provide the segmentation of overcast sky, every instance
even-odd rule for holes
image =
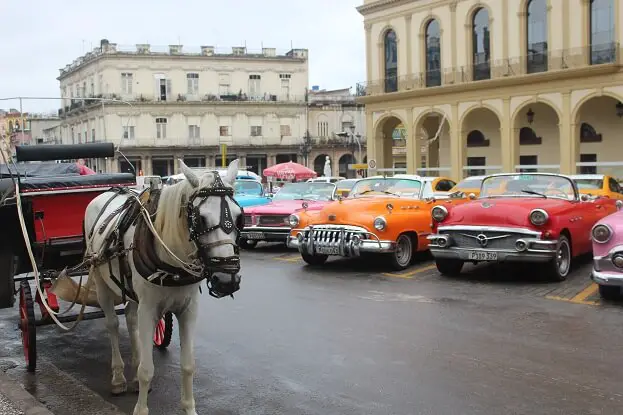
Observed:
[[[355,9],[363,0],[227,0],[223,1],[173,0],[24,0],[18,1],[0,0],[0,14],[3,18],[0,29],[0,98],[23,96],[55,97],[60,95],[57,79],[58,70],[92,48],[99,45],[100,39],[106,38],[112,43],[131,46],[137,43],[148,43],[156,45],[178,44],[178,38],[185,47],[207,45],[223,48],[246,45],[249,50],[274,47],[281,51],[294,47],[309,49],[310,84],[329,89],[348,87],[365,80],[365,41],[362,17]],[[24,101],[24,111],[35,112],[54,110],[59,107],[55,101]],[[0,108],[18,107],[16,101],[0,101]]]

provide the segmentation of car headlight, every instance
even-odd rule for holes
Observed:
[[[380,217],[375,218],[373,224],[374,228],[380,231],[382,231],[386,228],[387,224],[387,222],[385,218],[380,216]]]
[[[599,224],[594,226],[591,232],[592,240],[598,243],[606,243],[611,239],[613,232],[610,226],[603,224]]]
[[[440,222],[444,220],[448,215],[448,210],[443,206],[438,205],[432,208],[431,213],[432,218],[437,222]]]
[[[529,219],[532,224],[536,226],[542,226],[548,221],[549,217],[548,213],[544,210],[540,209],[535,209],[530,212]]]
[[[617,210],[621,210],[623,207],[623,201],[621,200],[617,200],[615,203]]]
[[[295,214],[291,214],[288,218],[288,224],[293,228],[297,226],[300,222],[300,221],[299,217]]]

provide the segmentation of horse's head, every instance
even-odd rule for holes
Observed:
[[[238,172],[239,161],[235,160],[230,163],[226,175],[222,179],[218,172],[208,172],[200,176],[190,169],[180,160],[181,169],[192,189],[186,201],[186,212],[188,228],[190,238],[195,244],[207,275],[213,286],[220,284],[228,284],[239,285],[239,276],[240,264],[238,243],[244,223],[244,216],[242,208],[233,199],[234,190],[233,185]],[[228,279],[221,280],[218,274],[227,274]],[[231,294],[226,291],[224,295]],[[226,288],[221,287],[223,292]]]

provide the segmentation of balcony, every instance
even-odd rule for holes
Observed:
[[[376,80],[357,84],[357,96],[376,96],[386,94],[431,88],[440,88],[506,78],[517,78],[529,76],[539,73],[560,72],[587,68],[607,64],[621,64],[621,48],[619,43],[610,43],[602,45],[592,45],[588,47],[551,51],[544,53],[532,53],[526,56],[511,58],[503,60],[491,61],[487,64],[482,63],[475,65],[445,68],[440,70],[416,73],[395,78]]]

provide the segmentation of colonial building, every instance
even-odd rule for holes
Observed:
[[[623,9],[619,0],[365,0],[358,10],[365,18],[367,83],[358,86],[360,101],[366,105],[369,156],[377,161],[378,167],[393,167],[397,148],[402,148],[406,156],[406,169],[410,172],[450,175],[456,179],[473,174],[535,170],[567,173],[586,172],[612,173],[623,176],[620,132],[623,125],[623,78],[621,52]],[[404,143],[396,132],[397,127],[404,128]]]
[[[336,90],[321,90],[315,85],[309,93],[308,126],[312,145],[309,160],[309,167],[314,169],[319,175],[323,175],[323,171],[327,155],[330,158],[333,176],[355,177],[355,169],[349,169],[349,165],[366,162],[366,144],[365,113],[364,106],[356,101],[349,88]]]
[[[307,127],[308,50],[294,49],[280,54],[273,48],[264,48],[258,52],[249,52],[244,46],[222,51],[208,45],[196,50],[185,49],[182,45],[172,45],[163,51],[144,43],[128,49],[102,39],[101,45],[60,70],[59,78],[63,105],[59,112],[62,118],[60,133],[63,143],[78,143],[104,140],[120,143],[122,151],[138,172],[166,176],[177,170],[177,159],[183,159],[190,167],[219,166],[225,161],[240,158],[243,165],[259,173],[268,166],[290,160],[297,161]],[[127,162],[121,158],[106,160],[107,171],[128,170]]]

